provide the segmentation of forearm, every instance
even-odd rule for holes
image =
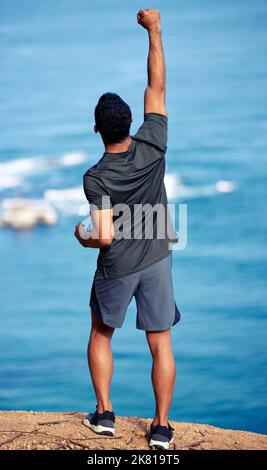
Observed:
[[[148,87],[152,89],[161,91],[165,91],[166,85],[166,67],[161,34],[160,25],[157,25],[152,28],[148,30],[149,40],[149,51],[147,63],[148,81]]]
[[[86,233],[86,235],[83,234],[79,236],[79,240],[83,247],[88,248],[93,248],[98,249],[106,247],[110,245],[112,241],[112,239],[100,239],[98,235],[93,231],[91,231]]]

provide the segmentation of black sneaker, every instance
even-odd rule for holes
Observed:
[[[168,423],[168,427],[159,425],[158,425],[154,427],[151,423],[150,432],[150,440],[149,444],[151,448],[158,449],[163,449],[168,450],[169,446],[173,441],[173,431],[174,429]]]
[[[106,411],[102,412],[104,413],[99,413],[97,409],[96,409],[95,413],[91,414],[88,414],[83,420],[83,424],[88,427],[96,433],[99,434],[109,436],[113,436],[115,433],[115,417],[114,412]]]

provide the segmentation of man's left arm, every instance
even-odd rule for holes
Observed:
[[[109,195],[102,180],[97,175],[93,175],[88,171],[83,177],[83,184],[85,195],[90,205],[91,212],[92,230],[88,232],[84,224],[81,223],[76,226],[74,234],[83,247],[90,248],[103,248],[108,246],[111,244],[114,237],[113,218],[113,211]]]

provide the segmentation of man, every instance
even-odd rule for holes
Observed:
[[[167,198],[164,184],[165,162],[165,155],[167,147],[167,114],[165,102],[166,88],[166,69],[161,36],[160,15],[159,10],[140,10],[136,20],[148,31],[149,41],[148,70],[148,83],[145,91],[144,104],[144,122],[135,136],[129,136],[132,117],[130,107],[116,94],[106,93],[100,99],[95,110],[95,131],[100,133],[105,147],[105,151],[100,161],[84,174],[84,190],[90,205],[93,228],[89,235],[84,236],[81,223],[76,228],[75,235],[83,246],[100,249],[90,300],[92,322],[90,338],[88,346],[88,362],[97,401],[97,408],[95,413],[87,415],[83,423],[98,434],[115,435],[115,417],[110,400],[110,389],[113,367],[111,340],[115,328],[122,326],[126,311],[131,299],[135,297],[137,308],[137,328],[146,331],[146,336],[153,359],[152,380],[156,403],[155,415],[150,430],[150,447],[167,449],[173,437],[173,430],[169,424],[168,418],[175,382],[175,364],[172,349],[170,328],[180,320],[180,314],[174,300],[171,269],[172,259],[170,241],[174,241],[174,236],[155,236],[155,229],[159,222],[154,220],[154,211],[158,217],[161,208],[167,209]],[[143,210],[134,210],[139,206],[153,209],[147,212],[152,218],[147,230]],[[168,225],[168,218],[161,214],[160,221]],[[119,230],[123,226],[123,237]],[[145,230],[147,236],[142,236]],[[119,204],[119,210],[115,211]]]

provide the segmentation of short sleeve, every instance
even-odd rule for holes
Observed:
[[[142,141],[154,146],[161,151],[165,153],[167,149],[167,141],[168,121],[168,117],[164,115],[156,113],[146,113],[144,116],[144,122],[135,135],[134,139]]]
[[[91,210],[99,209],[100,210],[109,209],[112,207],[110,197],[104,186],[102,180],[98,177],[87,172],[83,177],[83,184],[85,195],[90,205]]]

